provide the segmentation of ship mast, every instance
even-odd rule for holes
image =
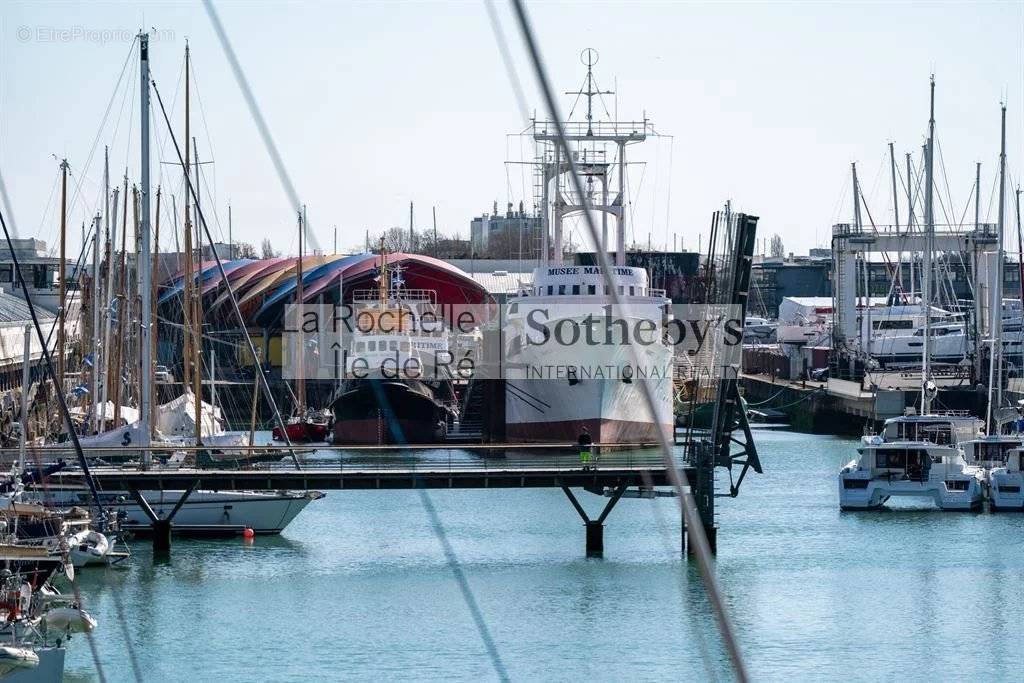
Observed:
[[[305,206],[298,215],[298,255],[296,271],[296,303],[298,307],[299,333],[299,346],[297,355],[296,382],[296,412],[300,418],[305,415],[305,389],[303,361],[305,352],[303,335],[301,328],[302,322],[301,307],[304,294],[303,287],[303,267],[302,263],[304,247],[304,220]]]
[[[924,330],[921,381],[922,414],[930,414],[931,402],[928,389],[930,377],[931,292],[930,288],[932,251],[934,234],[933,197],[933,161],[935,120],[934,115],[934,103],[935,81],[933,75],[930,82],[930,111],[928,141],[926,149],[925,208],[925,247],[922,268],[922,299],[924,314]]]
[[[994,421],[994,408],[1002,405],[1002,308],[1004,245],[1005,198],[1006,126],[1006,107],[1004,103],[1001,108],[1001,132],[998,211],[997,228],[997,254],[993,277],[993,300],[991,312],[992,320],[992,346],[990,352],[988,422],[988,433],[992,434],[997,427]],[[993,390],[996,396],[993,405]]]
[[[149,202],[150,186],[149,113],[149,74],[148,33],[140,32],[140,159],[141,168],[140,177],[141,186],[139,196],[141,241],[137,264],[139,274],[138,287],[140,302],[140,390],[139,413],[140,417],[139,432],[145,448],[151,444],[151,427],[153,363],[153,323],[155,319],[153,307],[150,228],[150,207]],[[151,465],[152,454],[148,449],[142,452],[141,460],[144,467]]]
[[[65,377],[66,330],[65,326],[67,306],[66,271],[66,230],[67,208],[67,177],[69,165],[64,158],[60,163],[61,177],[61,205],[59,247],[59,297],[57,343],[57,377],[59,385],[55,389],[63,394]]]
[[[183,390],[186,394],[191,386],[192,370],[192,331],[191,322],[192,302],[193,252],[192,247],[191,224],[189,218],[190,194],[187,190],[191,166],[190,161],[191,150],[189,144],[184,144],[184,151],[185,160],[184,170],[186,190],[184,198],[184,217],[183,238],[184,243],[183,302],[183,376],[182,380]],[[185,140],[189,138],[189,102],[190,98],[189,47],[186,39],[185,55]]]
[[[648,129],[647,119],[640,122],[609,121],[594,128],[594,98],[615,93],[598,89],[592,67],[598,62],[599,54],[589,47],[580,54],[581,62],[588,68],[585,79],[580,89],[565,94],[586,98],[585,122],[567,122],[563,125],[566,141],[584,145],[589,144],[594,148],[581,150],[579,162],[582,173],[587,176],[588,187],[592,187],[594,178],[598,178],[602,184],[600,204],[590,202],[583,196],[563,195],[561,187],[561,175],[569,170],[569,164],[561,158],[561,144],[556,125],[549,121],[533,121],[533,137],[535,142],[554,145],[553,163],[549,163],[546,151],[541,158],[543,182],[542,200],[544,207],[542,224],[544,261],[548,260],[547,248],[548,224],[553,225],[553,251],[551,259],[555,265],[562,263],[563,245],[563,221],[566,216],[590,210],[603,212],[601,244],[596,244],[594,248],[609,251],[607,231],[604,227],[608,214],[616,218],[615,265],[625,266],[626,200],[626,144],[645,140]],[[618,194],[611,198],[607,189],[609,172],[617,164]],[[615,161],[608,161],[601,146],[615,146]],[[554,190],[549,196],[549,180],[554,180]]]
[[[194,251],[190,205],[190,193],[187,189],[190,184],[191,169],[190,122],[190,48],[186,41],[185,52],[185,116],[184,139],[185,156],[184,167],[186,191],[184,201],[184,222],[185,252],[184,329],[185,345],[183,387],[187,389],[191,383],[194,403],[194,433],[197,446],[201,444],[202,418],[202,408],[201,385],[196,379],[200,377],[199,370],[199,355],[198,322],[195,318],[195,300],[198,283],[194,283]]]

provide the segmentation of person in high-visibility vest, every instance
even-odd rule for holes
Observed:
[[[584,470],[590,469],[591,465],[591,453],[592,439],[587,428],[584,426],[582,431],[578,437],[578,448],[580,457],[581,465]]]

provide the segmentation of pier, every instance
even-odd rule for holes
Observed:
[[[308,460],[300,470],[290,463],[263,464],[246,469],[209,469],[189,467],[156,466],[146,469],[136,466],[95,466],[90,469],[100,491],[128,491],[151,520],[154,552],[170,551],[174,515],[194,490],[234,491],[277,491],[281,490],[336,491],[435,489],[561,488],[584,523],[587,555],[603,554],[603,527],[609,514],[628,489],[671,486],[669,471],[656,451],[605,453],[584,470],[577,455],[529,454],[530,447],[506,446],[502,448],[491,446],[485,450],[505,453],[505,457],[416,460],[396,450],[377,447],[361,450],[392,451],[385,457],[365,457],[343,458]],[[183,491],[180,499],[167,516],[156,513],[140,493],[144,491]],[[590,517],[580,503],[573,488],[609,498],[597,519]],[[60,471],[49,476],[58,485],[77,483],[82,473],[76,471]],[[696,468],[680,462],[677,466],[691,487],[697,485]],[[686,551],[685,524],[681,531],[681,549]]]

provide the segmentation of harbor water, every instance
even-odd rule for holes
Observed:
[[[280,537],[202,541],[176,540],[169,562],[154,563],[148,543],[136,541],[128,569],[81,569],[78,577],[86,608],[99,620],[94,643],[107,680],[181,681],[407,680],[420,679],[494,680],[496,671],[421,497],[427,495],[471,589],[505,671],[512,680],[731,679],[730,669],[694,563],[681,560],[678,503],[673,499],[622,499],[607,520],[604,558],[585,558],[582,522],[559,489],[332,492],[310,505]],[[1019,680],[1024,663],[1018,630],[1024,619],[1024,515],[940,512],[924,504],[868,513],[839,512],[835,473],[853,454],[854,440],[763,429],[755,434],[766,474],[749,474],[737,499],[718,498],[720,528],[717,570],[753,680],[953,680],[970,675],[986,680]],[[76,636],[69,649],[66,681],[98,680],[85,636]],[[605,500],[582,492],[581,502],[595,516]]]

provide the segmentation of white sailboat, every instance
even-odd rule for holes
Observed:
[[[154,365],[151,322],[155,316],[152,306],[152,251],[150,242],[149,179],[148,46],[140,49],[142,76],[141,138],[140,247],[137,262],[139,271],[137,299],[141,303],[137,368],[140,381],[137,420],[114,429],[79,439],[88,456],[110,459],[138,458],[147,467],[153,463],[153,447],[169,449],[201,445],[214,451],[227,447],[245,447],[249,445],[248,434],[225,434],[218,410],[200,398],[201,382],[198,357],[199,309],[194,308],[195,317],[188,315],[188,309],[195,304],[186,297],[186,358],[193,359],[193,389],[166,404],[152,410]],[[178,531],[218,534],[240,533],[249,528],[258,533],[280,533],[310,501],[323,497],[321,493],[303,491],[265,492],[235,492],[195,491],[182,504],[173,521]],[[149,530],[150,521],[127,491],[103,492],[100,505],[124,514],[123,529]],[[47,488],[48,501],[59,507],[87,504],[90,493],[86,488],[71,483]],[[184,491],[141,491],[142,495],[158,515],[169,514]],[[191,266],[191,221],[186,200],[186,287],[189,294],[194,276]],[[185,75],[186,82],[185,129],[188,141],[190,64],[187,44]],[[120,374],[119,366],[110,363],[108,371]],[[105,336],[109,339],[110,319],[108,310]],[[189,173],[188,157],[186,152],[185,174]],[[189,383],[190,375],[186,371],[185,384]],[[99,408],[106,406],[105,395]]]

